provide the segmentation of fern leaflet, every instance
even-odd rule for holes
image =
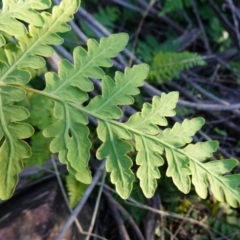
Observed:
[[[30,137],[33,133],[33,129],[30,125],[23,123],[19,122],[29,117],[29,113],[25,108],[12,105],[12,101],[18,101],[22,100],[25,96],[25,91],[14,87],[9,86],[5,86],[0,88],[0,119],[1,123],[0,128],[0,139],[1,143],[0,152],[0,176],[1,180],[0,184],[0,195],[1,199],[6,199],[11,196],[14,190],[17,180],[17,175],[23,168],[21,160],[24,158],[30,157],[31,153],[30,148],[27,143],[21,140],[22,139]]]
[[[217,160],[209,162],[205,162],[207,158],[211,157],[212,153],[217,150],[218,143],[215,141],[211,141],[207,142],[201,142],[194,145],[192,144],[187,146],[184,150],[191,158],[190,167],[192,174],[192,181],[195,186],[197,192],[200,197],[205,198],[207,197],[207,190],[210,185],[211,190],[216,199],[220,201],[226,201],[232,206],[238,206],[240,203],[240,193],[239,182],[240,174],[235,174],[229,175],[235,166],[236,167],[238,165],[238,161],[235,159]]]
[[[53,7],[53,13],[52,15],[48,13],[44,12],[41,15],[46,23],[41,27],[36,27],[30,24],[29,30],[29,34],[24,35],[20,37],[16,37],[18,41],[19,45],[12,44],[8,44],[5,48],[1,50],[0,76],[0,82],[11,84],[19,84],[23,85],[29,82],[31,78],[30,72],[21,69],[27,67],[35,69],[39,69],[45,65],[45,60],[41,56],[48,57],[52,55],[53,50],[49,45],[56,45],[63,43],[63,39],[55,33],[69,31],[70,27],[65,23],[73,18],[73,14],[77,9],[78,5],[78,1],[73,2],[69,0],[63,0],[59,6]]]
[[[24,0],[26,1],[20,0],[16,1],[12,0],[3,0],[3,7],[1,12],[0,13],[0,31],[8,33],[9,35],[16,36],[21,36],[26,34],[27,30],[23,23],[20,22],[16,19],[19,19],[28,23],[30,23],[35,26],[39,27],[43,26],[44,22],[44,18],[36,11],[34,10],[41,10],[49,8],[51,5],[51,1],[49,0]],[[0,47],[6,44],[4,37],[0,33]]]

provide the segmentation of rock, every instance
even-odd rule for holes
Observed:
[[[25,190],[15,194],[11,199],[5,202],[0,205],[0,240],[51,240],[55,239],[68,218],[70,214],[61,192],[58,184],[56,180],[52,178],[33,185]],[[83,229],[87,230],[90,224],[92,208],[86,205],[80,215],[83,220],[82,223],[84,224]],[[64,238],[66,240],[78,240],[85,239],[85,237],[81,237],[74,223]]]

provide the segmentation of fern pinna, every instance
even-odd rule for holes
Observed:
[[[33,127],[23,121],[29,118],[29,111],[18,104],[29,92],[51,99],[54,103],[53,112],[53,119],[43,131],[43,136],[50,139],[50,151],[58,155],[59,160],[66,165],[70,173],[79,181],[86,184],[91,183],[91,172],[88,166],[90,155],[91,142],[89,138],[88,116],[94,116],[98,121],[97,134],[102,143],[98,149],[96,155],[99,160],[106,158],[106,170],[110,172],[111,180],[116,186],[116,190],[122,198],[126,198],[130,195],[135,177],[132,167],[133,161],[128,154],[135,149],[137,153],[135,161],[139,167],[136,174],[140,181],[141,187],[146,197],[153,196],[160,174],[158,168],[164,164],[163,154],[168,164],[166,175],[171,177],[178,188],[185,193],[190,192],[191,182],[195,185],[197,193],[203,198],[207,198],[207,191],[210,186],[211,191],[219,201],[226,201],[232,206],[236,207],[240,204],[239,174],[229,174],[239,162],[233,159],[206,161],[217,148],[217,141],[211,141],[192,144],[192,137],[202,126],[205,121],[201,118],[196,118],[177,123],[171,128],[165,128],[167,124],[166,117],[173,117],[178,99],[178,92],[173,92],[153,97],[152,103],[144,103],[142,111],[134,114],[124,123],[118,121],[122,115],[122,111],[119,106],[132,104],[134,100],[132,96],[139,94],[139,89],[144,83],[149,71],[148,65],[144,64],[136,65],[131,68],[126,68],[124,72],[116,72],[114,80],[105,74],[101,67],[112,67],[111,59],[124,49],[128,41],[128,35],[124,33],[114,34],[107,38],[103,38],[98,42],[92,39],[87,41],[87,51],[81,47],[74,48],[73,57],[73,64],[64,59],[60,61],[58,74],[50,72],[45,74],[46,88],[42,91],[26,86],[32,77],[28,69],[38,69],[44,66],[45,60],[41,57],[49,57],[54,51],[49,45],[61,44],[63,40],[57,33],[64,32],[70,29],[66,22],[72,19],[79,6],[79,1],[63,0],[59,6],[53,7],[52,14],[42,11],[40,15],[35,11],[49,7],[49,1],[45,0],[20,0],[13,3],[17,6],[24,3],[24,8],[19,9],[22,16],[27,15],[29,11],[42,21],[42,26],[38,21],[28,24],[28,32],[23,31],[18,34],[11,32],[10,26],[1,27],[3,48],[1,48],[0,77],[0,137],[1,141],[0,156],[0,198],[4,200],[9,198],[13,193],[18,180],[18,174],[23,168],[23,159],[29,158],[31,154],[31,148],[24,139],[28,139],[34,134]],[[11,18],[11,23],[21,25],[16,14],[9,15],[12,11],[7,2],[3,0],[3,9],[0,16],[1,20]],[[93,90],[94,86],[90,78],[102,79],[102,94],[91,99],[87,93]],[[8,34],[15,37],[16,41],[11,41]]]

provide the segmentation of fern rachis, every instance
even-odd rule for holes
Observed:
[[[98,120],[97,134],[102,143],[98,149],[96,155],[99,160],[106,158],[106,170],[110,172],[111,180],[116,186],[117,192],[125,199],[130,195],[135,177],[132,167],[133,161],[128,155],[134,148],[137,153],[135,161],[139,167],[136,174],[140,181],[140,185],[146,197],[152,197],[158,184],[156,180],[160,178],[159,167],[165,163],[161,155],[165,156],[168,163],[167,176],[171,177],[178,188],[186,194],[191,190],[191,181],[196,186],[197,194],[206,199],[208,187],[211,187],[213,193],[219,201],[226,200],[230,205],[236,207],[240,202],[240,190],[238,186],[240,179],[239,174],[226,175],[239,163],[234,159],[210,161],[205,160],[217,149],[217,143],[213,141],[191,144],[192,138],[198,130],[200,130],[204,122],[203,118],[185,119],[181,124],[177,123],[171,128],[165,128],[168,123],[166,117],[172,117],[176,114],[174,110],[178,100],[178,93],[174,92],[153,97],[152,103],[144,103],[142,111],[134,114],[125,123],[117,122],[123,114],[119,106],[131,105],[134,101],[133,96],[139,94],[139,89],[144,83],[149,71],[148,65],[144,64],[136,65],[131,68],[126,68],[124,72],[116,72],[114,79],[106,75],[101,67],[112,67],[111,59],[124,49],[128,41],[128,35],[124,33],[114,34],[97,42],[96,40],[90,39],[87,44],[87,50],[80,47],[75,48],[73,55],[73,64],[64,59],[59,62],[58,74],[49,72],[45,74],[46,88],[42,91],[25,86],[31,78],[30,74],[25,68],[40,68],[45,62],[41,56],[50,56],[53,51],[47,44],[60,44],[62,40],[55,33],[70,30],[66,23],[71,19],[78,6],[78,1],[63,0],[60,6],[53,8],[53,14],[40,13],[46,23],[37,28],[29,24],[30,33],[17,37],[19,44],[6,45],[1,49],[0,106],[0,136],[1,140],[0,155],[0,199],[7,199],[12,195],[17,181],[17,175],[22,169],[22,159],[30,157],[30,147],[23,139],[29,138],[34,133],[31,125],[21,122],[30,116],[26,108],[14,105],[13,102],[20,102],[29,91],[50,99],[54,102],[52,122],[43,131],[43,135],[47,138],[51,138],[50,149],[52,153],[56,153],[62,163],[66,164],[71,176],[86,184],[91,183],[91,173],[88,166],[90,155],[91,141],[89,137],[88,114]],[[90,77],[102,80],[102,94],[90,100],[88,93],[94,89]],[[81,105],[89,100],[87,106]],[[37,37],[40,32],[42,37]]]

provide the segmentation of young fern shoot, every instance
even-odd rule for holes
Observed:
[[[120,196],[125,199],[129,197],[136,175],[139,179],[144,195],[148,198],[152,197],[157,187],[157,181],[160,177],[159,167],[164,164],[164,155],[168,165],[166,175],[172,178],[178,189],[185,193],[189,192],[193,183],[199,196],[203,198],[207,197],[208,187],[219,201],[227,201],[231,206],[236,207],[240,204],[240,174],[229,174],[238,163],[237,159],[228,159],[211,161],[207,160],[217,149],[218,143],[214,141],[209,141],[192,144],[192,138],[205,122],[202,118],[186,119],[181,123],[177,123],[171,128],[166,128],[168,123],[166,117],[172,117],[176,114],[174,110],[178,101],[178,91],[153,97],[152,103],[144,103],[142,111],[134,114],[124,123],[118,121],[122,115],[121,106],[129,105],[134,103],[133,96],[139,94],[139,87],[143,86],[149,72],[149,67],[145,64],[136,65],[131,68],[126,68],[124,72],[117,71],[113,79],[106,75],[102,67],[112,67],[111,59],[124,49],[128,41],[128,35],[124,33],[114,34],[109,37],[103,38],[98,42],[92,39],[87,41],[87,51],[81,47],[76,47],[73,53],[73,64],[65,60],[60,60],[58,73],[49,72],[45,74],[46,86],[42,91],[25,86],[32,77],[27,68],[39,69],[46,63],[43,58],[52,54],[53,50],[49,45],[61,44],[62,40],[57,33],[68,31],[70,27],[65,23],[72,19],[79,6],[79,0],[62,0],[61,4],[52,8],[52,14],[44,12],[35,16],[45,22],[40,26],[35,26],[30,22],[28,33],[22,32],[20,37],[5,29],[1,29],[17,38],[17,43],[6,43],[6,40],[2,41],[0,69],[0,191],[0,198],[4,200],[9,198],[13,193],[18,180],[18,174],[23,168],[22,161],[31,155],[31,148],[24,139],[30,138],[33,134],[32,125],[22,122],[29,117],[29,113],[25,107],[14,105],[25,97],[28,91],[50,99],[54,102],[52,122],[43,130],[43,136],[50,139],[50,151],[58,156],[59,160],[66,165],[69,172],[79,181],[86,184],[91,183],[92,178],[88,163],[90,158],[91,140],[89,136],[88,115],[98,120],[97,135],[102,143],[98,149],[96,155],[99,160],[106,158],[106,169]],[[95,78],[102,81],[102,94],[90,100],[88,93],[94,89],[90,78]],[[28,0],[32,7],[21,10],[26,14],[30,11],[36,12],[40,3],[49,3],[45,0],[36,1]],[[136,159],[131,159],[129,153],[134,150],[137,152]],[[132,169],[133,161],[139,166],[136,174]],[[1,11],[0,18],[6,18]],[[12,9],[4,8],[5,12]],[[13,23],[18,20],[13,17]]]

